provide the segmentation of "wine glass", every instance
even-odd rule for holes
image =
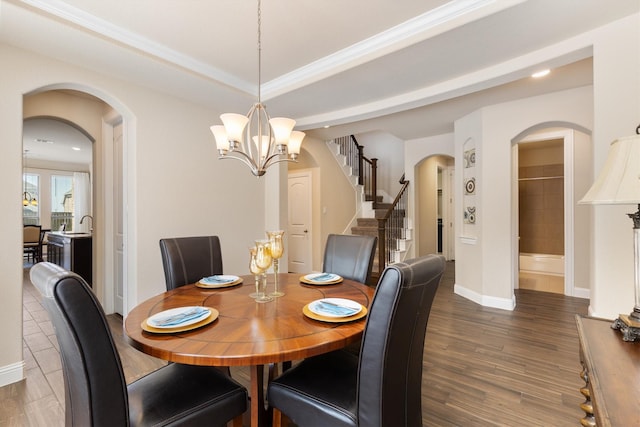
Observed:
[[[252,298],[257,299],[260,295],[260,276],[263,274],[264,270],[258,267],[256,263],[256,253],[257,251],[255,246],[249,248],[250,256],[249,271],[254,275],[255,281],[255,289],[257,290],[249,295]]]
[[[266,273],[272,263],[272,259],[269,240],[258,240],[255,242],[256,248],[255,263],[258,268],[262,269],[262,276],[263,284],[261,288],[260,295],[255,301],[262,303],[272,301],[273,297],[266,295],[267,274]]]
[[[278,287],[279,259],[283,256],[284,250],[283,241],[283,237],[284,231],[280,230],[275,231],[268,231],[266,232],[269,239],[271,255],[273,259],[274,276],[275,278],[274,287],[274,291],[269,296],[278,297],[285,295],[283,292],[279,291]]]

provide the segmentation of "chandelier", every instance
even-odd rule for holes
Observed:
[[[240,160],[248,166],[256,177],[264,176],[267,168],[277,163],[285,161],[297,162],[297,158],[300,152],[301,144],[305,134],[299,131],[293,131],[295,120],[282,117],[269,118],[266,107],[261,101],[261,2],[258,0],[257,15],[258,28],[257,39],[258,67],[258,82],[257,101],[246,115],[231,113],[220,114],[223,125],[215,125],[210,127],[216,141],[216,145],[219,155],[218,159],[226,159],[230,158]]]
[[[24,155],[23,178],[23,199],[22,203],[24,207],[31,205],[32,206],[38,206],[38,202],[35,196],[32,196],[27,190],[27,178],[25,172],[27,165],[26,163],[28,150],[24,150]]]

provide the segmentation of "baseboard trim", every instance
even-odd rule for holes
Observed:
[[[483,306],[501,309],[511,311],[513,311],[516,305],[515,296],[509,299],[483,295],[459,285],[455,283],[454,288],[454,293]]]
[[[25,361],[21,361],[6,366],[0,367],[0,387],[20,381],[25,378],[25,374],[24,370],[25,366]]]
[[[590,299],[590,289],[586,288],[581,288],[575,287],[573,291],[573,296],[576,297],[586,299]]]

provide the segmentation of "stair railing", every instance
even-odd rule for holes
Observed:
[[[402,186],[390,207],[382,218],[377,218],[378,224],[378,268],[380,273],[389,264],[394,261],[393,256],[394,252],[399,250],[399,241],[406,238],[405,218],[406,218],[408,194],[407,189],[409,183],[403,174],[399,181]],[[347,165],[352,168],[352,174],[358,177],[358,184],[364,186],[365,200],[372,201],[373,209],[378,209],[377,190],[377,158],[369,159],[363,154],[364,147],[358,143],[354,135],[335,138],[334,143],[339,144],[339,153],[345,157]]]
[[[399,241],[406,238],[406,232],[405,221],[408,205],[408,194],[407,190],[409,183],[403,175],[399,181],[402,186],[391,205],[383,217],[377,219],[378,223],[378,271],[382,272],[386,266],[394,261],[393,256],[394,251],[399,250]]]
[[[358,177],[358,184],[364,187],[365,200],[369,200],[373,202],[373,210],[377,207],[377,158],[370,159],[363,155],[364,147],[358,143],[354,135],[341,137],[337,138],[333,141],[339,145],[340,154],[346,158],[347,165],[352,168],[352,174]]]

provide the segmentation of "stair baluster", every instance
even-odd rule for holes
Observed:
[[[377,223],[378,249],[377,272],[374,267],[374,275],[377,276],[387,265],[396,261],[394,255],[400,248],[399,241],[406,238],[405,227],[405,220],[408,192],[406,192],[409,182],[405,180],[403,175],[400,180],[402,186],[394,201],[387,209],[384,215],[380,217],[376,216]],[[373,210],[382,208],[385,204],[381,203],[377,196],[377,158],[368,159],[364,154],[364,147],[358,143],[354,135],[333,139],[339,147],[339,152],[346,158],[346,163],[351,169],[351,174],[358,177],[358,184],[363,186],[364,190],[365,200],[371,201]]]

